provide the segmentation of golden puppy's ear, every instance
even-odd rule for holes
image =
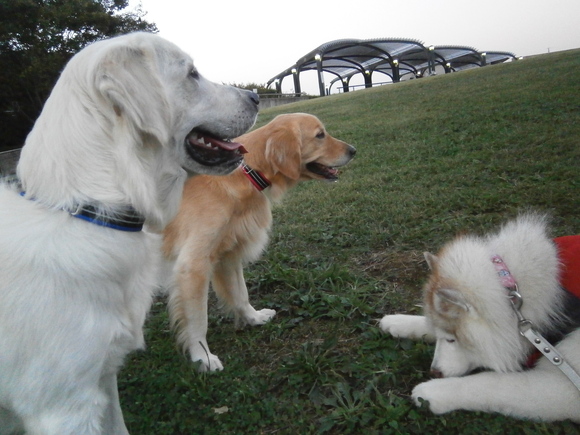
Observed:
[[[268,138],[266,143],[265,156],[275,172],[280,173],[293,180],[299,180],[301,173],[301,147],[299,135],[291,129],[287,128],[278,130]]]
[[[98,70],[97,83],[98,89],[111,104],[116,116],[124,117],[135,126],[138,130],[156,137],[163,143],[168,143],[170,135],[170,111],[164,89],[159,77],[157,68],[153,63],[153,56],[149,55],[142,49],[131,47],[119,47],[110,51],[101,62]]]

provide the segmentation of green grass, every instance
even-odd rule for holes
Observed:
[[[552,214],[554,235],[580,233],[580,50],[535,57],[516,62],[312,100],[262,111],[258,125],[263,125],[279,113],[305,111],[319,116],[332,134],[358,147],[356,159],[342,171],[338,184],[308,182],[296,187],[274,211],[274,226],[270,245],[262,260],[248,268],[246,274],[252,303],[258,308],[271,307],[279,312],[270,324],[236,331],[232,319],[224,318],[212,302],[208,339],[211,347],[226,365],[223,373],[199,374],[174,343],[163,298],[157,301],[146,325],[147,351],[132,354],[120,376],[120,394],[127,424],[132,434],[308,434],[312,433],[425,434],[577,434],[580,427],[568,422],[550,424],[525,422],[490,414],[457,412],[439,417],[410,403],[409,394],[415,385],[427,379],[433,349],[430,345],[385,337],[379,333],[375,322],[384,314],[397,312],[420,313],[421,287],[428,272],[422,260],[423,250],[435,250],[460,231],[484,232],[525,209],[544,211]]]

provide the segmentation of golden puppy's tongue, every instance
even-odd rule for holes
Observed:
[[[306,168],[313,173],[321,176],[328,180],[334,181],[338,179],[339,170],[316,162],[311,162],[306,165]]]

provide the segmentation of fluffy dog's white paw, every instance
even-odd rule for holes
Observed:
[[[417,339],[425,338],[429,339],[433,339],[432,335],[427,328],[425,317],[412,315],[398,314],[387,315],[382,318],[379,324],[379,328],[385,333],[392,335],[393,337]]]
[[[412,398],[417,406],[421,406],[421,401],[418,399],[422,399],[429,402],[429,409],[436,414],[443,414],[460,408],[454,404],[457,402],[458,386],[456,385],[458,378],[448,378],[446,379],[435,379],[420,384],[415,387],[412,392]]]
[[[254,312],[244,318],[249,325],[255,326],[258,325],[262,325],[266,323],[272,319],[276,315],[276,311],[271,309],[263,309],[258,311],[254,310]]]
[[[406,337],[408,336],[415,316],[406,315],[402,314],[395,314],[393,315],[387,315],[382,318],[379,324],[380,329],[385,333],[387,333],[395,337]]]

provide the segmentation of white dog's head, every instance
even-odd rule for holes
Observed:
[[[526,357],[526,346],[519,335],[517,320],[508,300],[506,290],[501,286],[493,268],[488,251],[481,241],[473,237],[461,237],[444,247],[437,255],[426,253],[425,257],[431,270],[431,275],[425,287],[425,315],[432,326],[432,330],[437,340],[431,368],[432,374],[437,377],[448,377],[465,375],[480,367],[503,372],[519,370]]]
[[[562,293],[559,289],[558,277],[558,260],[554,244],[547,234],[547,223],[545,217],[532,214],[524,214],[504,225],[498,233],[483,237],[463,235],[448,243],[435,255],[425,254],[431,273],[424,290],[424,309],[437,341],[431,369],[434,375],[446,377],[463,375],[480,368],[503,372],[520,371],[534,347],[519,333],[518,318],[509,300],[508,291],[503,285],[491,260],[492,256],[499,255],[505,260],[523,298],[522,315],[534,323],[534,328],[541,332],[551,330],[564,317],[560,314]]]
[[[204,79],[196,69],[191,58],[175,45],[153,34],[135,33],[93,43],[74,56],[64,70],[26,142],[18,169],[19,175],[28,194],[52,207],[70,207],[79,203],[96,202],[105,206],[130,205],[145,215],[154,226],[163,225],[176,211],[185,174],[227,174],[237,167],[242,159],[243,147],[228,140],[242,134],[254,124],[257,115],[259,98],[255,93],[217,84]]]
[[[228,142],[253,126],[257,113],[258,97],[254,93],[216,84],[205,79],[195,67],[192,59],[172,43],[150,34],[135,34],[98,44],[105,45],[102,59],[95,71],[98,90],[109,100],[118,116],[124,116],[131,121],[140,132],[156,137],[160,143],[178,147],[181,166],[192,174],[225,174],[231,172],[241,161],[240,145]],[[78,57],[79,62],[92,55],[91,50],[101,48],[96,44]],[[115,43],[119,44],[108,49]]]

